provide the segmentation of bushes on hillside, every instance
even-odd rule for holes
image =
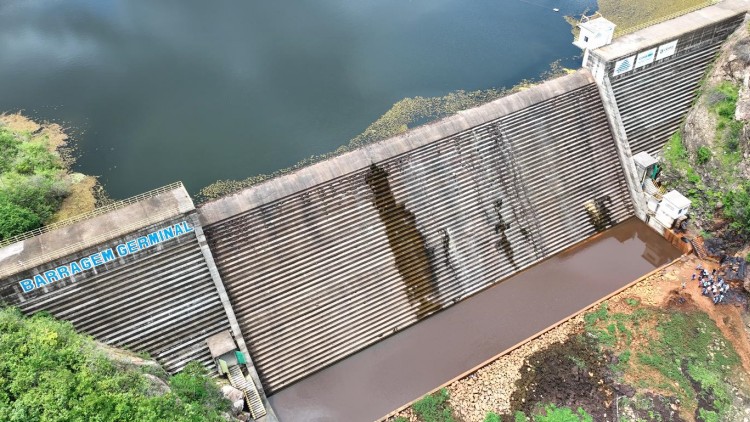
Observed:
[[[42,136],[33,137],[28,134],[16,133],[0,125],[0,240],[40,227],[59,207],[69,189],[66,169],[61,159],[49,149],[47,139]]]
[[[169,381],[171,392],[161,395],[153,392],[148,378],[137,368],[126,368],[111,361],[97,348],[92,340],[76,332],[70,323],[58,321],[44,314],[25,317],[15,308],[0,309],[0,421],[66,421],[70,420],[93,421],[222,421],[220,414],[228,406],[199,363],[192,363],[181,373],[172,377]]]

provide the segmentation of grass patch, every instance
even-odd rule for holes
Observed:
[[[710,111],[717,117],[716,138],[717,142],[722,146],[725,157],[726,165],[736,164],[741,159],[740,152],[740,137],[744,126],[743,122],[735,120],[735,114],[739,97],[739,86],[727,81],[722,81],[708,93],[707,104]],[[698,160],[700,164],[701,152],[699,148],[698,154],[699,154]],[[700,147],[709,150],[705,146]]]
[[[701,406],[710,421],[713,413],[720,420],[731,403],[730,387],[722,381],[740,366],[739,356],[708,315],[702,312],[683,313],[651,308],[637,307],[630,313],[604,313],[602,308],[585,317],[587,334],[599,341],[600,347],[609,350],[618,357],[618,363],[612,368],[633,380],[640,388],[656,391],[679,398],[686,408],[698,408],[700,403],[711,402],[711,406]],[[656,326],[654,330],[643,327],[646,320],[648,327]],[[637,349],[631,349],[631,344],[637,344]],[[658,376],[649,376],[655,371]]]
[[[514,414],[514,418],[515,422],[525,422],[531,420],[535,422],[593,422],[593,417],[590,415],[583,409],[579,407],[574,411],[568,407],[558,407],[554,404],[546,404],[529,419],[524,412],[518,411]]]
[[[412,405],[412,408],[422,421],[427,422],[454,422],[451,408],[448,402],[449,394],[448,390],[444,388],[434,393],[426,396]]]
[[[494,412],[489,412],[485,417],[482,422],[502,422],[501,416]]]
[[[599,12],[606,18],[613,22],[617,25],[616,34],[621,34],[635,28],[641,27],[648,24],[657,22],[671,16],[689,11],[699,7],[711,5],[712,1],[700,0],[630,0],[626,1],[618,0],[598,0]]]

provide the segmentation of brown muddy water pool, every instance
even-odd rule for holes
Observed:
[[[679,252],[639,220],[633,218],[542,262],[420,322],[271,396],[270,400],[281,421],[372,421],[425,394],[440,385],[468,371],[528,338],[621,288],[650,271],[679,257]]]

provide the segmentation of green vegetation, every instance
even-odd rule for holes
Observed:
[[[583,409],[579,407],[575,412],[567,407],[558,407],[553,404],[548,404],[537,414],[533,415],[532,420],[535,422],[593,422],[593,417],[590,415]],[[514,415],[514,420],[517,422],[524,422],[529,420],[523,412],[517,411]]]
[[[702,165],[707,163],[710,159],[712,155],[711,150],[705,146],[702,146],[698,148],[697,153],[697,160],[698,164]]]
[[[750,182],[746,181],[738,187],[727,192],[724,198],[724,214],[731,220],[730,225],[731,228],[743,234],[747,237],[750,237]]]
[[[11,421],[223,421],[220,415],[228,405],[202,367],[196,363],[189,364],[184,371],[168,380],[171,391],[163,394],[155,391],[154,385],[140,369],[112,362],[99,350],[91,339],[76,332],[70,323],[58,321],[42,313],[26,318],[15,308],[0,309],[0,420]]]
[[[224,180],[218,181],[202,189],[198,194],[199,202],[210,201],[236,192],[267,180],[336,156],[368,144],[380,141],[402,133],[415,126],[423,124],[455,114],[460,111],[475,107],[522,90],[541,81],[564,75],[568,71],[561,67],[558,62],[553,62],[548,70],[535,80],[523,80],[510,89],[503,88],[472,91],[456,91],[440,97],[420,97],[406,98],[396,103],[387,112],[358,135],[332,153],[309,157],[288,168],[279,170],[273,173],[253,176],[243,180]]]
[[[716,140],[722,147],[728,161],[727,164],[733,165],[739,162],[741,158],[739,152],[740,136],[744,125],[743,122],[735,120],[735,113],[739,96],[739,86],[727,81],[723,81],[710,91],[707,100],[709,110],[717,117]],[[702,145],[702,148],[708,148]]]
[[[616,34],[622,34],[669,18],[678,15],[715,3],[715,1],[699,0],[630,0],[626,1],[618,0],[598,0],[599,12],[605,17],[617,25]]]
[[[716,120],[714,140],[697,140],[701,144],[693,146],[694,152],[690,151],[681,131],[676,132],[668,142],[663,151],[665,169],[662,177],[668,188],[678,189],[692,201],[694,211],[702,221],[712,221],[717,207],[721,203],[723,216],[727,218],[731,230],[750,238],[750,183],[740,179],[737,169],[742,159],[742,135],[745,123],[734,119],[739,95],[739,87],[731,82],[723,81],[715,86],[706,88],[703,95],[705,107]]]
[[[53,215],[69,192],[70,185],[64,163],[56,153],[51,152],[46,137],[14,132],[0,125],[0,240],[40,227]]]
[[[702,312],[678,312],[642,307],[634,308],[632,313],[610,313],[604,303],[597,311],[586,315],[585,319],[587,336],[598,339],[600,346],[618,356],[618,364],[612,369],[636,381],[640,387],[678,398],[687,408],[700,408],[708,420],[721,417],[731,404],[729,387],[723,380],[730,376],[740,365],[739,357],[708,315]],[[633,343],[639,344],[635,350],[630,347]]]
[[[502,422],[501,418],[498,414],[493,412],[489,412],[485,417],[483,421],[484,422]]]
[[[543,414],[537,415],[534,418],[534,422],[593,422],[593,418],[589,414],[579,407],[575,413],[569,408],[565,407],[559,408],[552,404],[545,407]]]
[[[444,388],[434,393],[426,396],[412,405],[412,408],[417,415],[425,422],[453,422],[454,420],[452,413],[452,410],[448,402],[449,395],[448,390]]]

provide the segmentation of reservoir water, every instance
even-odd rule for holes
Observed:
[[[382,1],[302,0],[293,3],[250,0],[159,0],[3,0],[0,4],[0,112],[22,111],[34,118],[58,122],[70,128],[78,143],[80,171],[99,176],[113,198],[122,198],[181,179],[192,193],[218,179],[238,179],[287,167],[308,156],[332,151],[358,134],[403,97],[438,96],[452,91],[510,86],[523,79],[536,77],[558,58],[566,67],[579,67],[579,54],[563,16],[595,9],[595,0],[386,0]]]

